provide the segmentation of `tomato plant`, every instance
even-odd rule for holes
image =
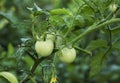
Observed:
[[[109,82],[112,83],[118,82],[120,77],[119,75],[120,66],[119,68],[120,60],[120,36],[119,38],[120,32],[120,0],[51,0],[42,0],[34,2],[30,0],[23,0],[20,4],[19,0],[12,0],[10,4],[7,0],[2,0],[0,6],[0,47],[0,71],[7,71],[15,73],[20,83],[48,83],[52,82],[57,83],[57,82],[64,83],[94,83],[98,82],[103,83]],[[7,8],[6,5],[10,5]],[[4,81],[0,81],[1,83]]]

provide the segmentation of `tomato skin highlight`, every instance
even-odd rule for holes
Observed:
[[[59,57],[62,62],[67,63],[71,63],[75,60],[76,56],[76,50],[73,48],[66,48],[66,47],[62,49],[61,52],[62,55],[60,56]]]
[[[38,54],[39,55],[45,57],[51,55],[51,54],[53,51],[54,45],[52,40],[44,40],[46,41],[40,40],[42,41],[36,41],[35,45],[35,49]]]

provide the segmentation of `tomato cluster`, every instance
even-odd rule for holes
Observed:
[[[62,43],[60,42],[62,42],[62,38],[59,36],[55,35],[55,33],[48,33],[50,34],[46,34],[46,36],[43,36],[43,35],[39,38],[37,35],[37,40],[35,44],[35,49],[38,55],[43,57],[50,56],[52,53],[56,45],[57,49]],[[75,60],[76,56],[76,50],[74,48],[70,48],[65,46],[61,48],[62,49],[58,51],[60,52],[59,58],[62,62],[69,63],[71,63]]]

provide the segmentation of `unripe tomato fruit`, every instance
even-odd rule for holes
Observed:
[[[113,12],[117,9],[117,4],[110,4],[109,9],[112,13]]]
[[[60,60],[63,62],[67,63],[71,63],[75,60],[76,56],[76,50],[73,48],[66,48],[66,47],[62,49],[61,52],[61,56],[59,56]]]
[[[46,39],[45,41],[41,40],[42,41],[36,41],[35,45],[35,49],[38,54],[45,57],[46,56],[52,55],[51,54],[53,51],[54,45],[52,40],[48,40]]]

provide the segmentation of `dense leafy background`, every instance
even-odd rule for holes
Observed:
[[[7,71],[11,72],[15,74],[19,81],[22,80],[25,75],[30,73],[29,70],[32,65],[33,65],[33,60],[27,55],[26,50],[31,52],[31,49],[23,47],[24,48],[19,49],[19,45],[23,42],[27,45],[35,44],[34,43],[34,42],[32,34],[32,22],[31,18],[33,17],[31,13],[27,8],[28,6],[29,8],[33,7],[34,2],[41,8],[48,11],[53,9],[60,8],[65,8],[72,12],[71,13],[72,16],[67,15],[63,16],[59,16],[51,15],[50,19],[51,24],[55,27],[58,27],[59,30],[64,29],[64,30],[61,35],[65,35],[65,30],[66,32],[65,26],[70,27],[72,22],[72,27],[74,27],[72,31],[68,37],[67,41],[71,41],[75,37],[85,31],[86,31],[87,28],[93,24],[98,22],[102,19],[107,17],[111,12],[109,10],[109,6],[111,3],[115,3],[119,5],[120,7],[120,1],[118,0],[34,0],[9,0],[11,1],[5,0],[0,0],[0,71]],[[104,27],[102,29],[93,31],[88,35],[81,39],[81,41],[77,43],[78,46],[82,48],[92,52],[92,56],[88,53],[86,53],[78,51],[78,54],[76,60],[71,64],[65,64],[61,62],[57,59],[55,60],[58,60],[56,67],[58,79],[59,83],[119,83],[120,79],[120,27],[120,23],[115,23]],[[41,66],[38,66],[33,76],[37,81],[37,83],[40,83],[42,78],[42,71]],[[39,26],[44,28],[39,28],[39,31],[42,30],[41,32],[45,30],[46,25],[43,21],[43,25],[39,25],[39,20],[41,19],[37,18],[35,20],[36,26]],[[116,19],[120,17],[120,8],[117,13],[115,15]],[[5,78],[0,78],[0,83],[5,82]],[[47,70],[44,72],[48,72]],[[31,83],[30,81],[27,83]],[[45,63],[49,63],[49,60],[48,62]]]

